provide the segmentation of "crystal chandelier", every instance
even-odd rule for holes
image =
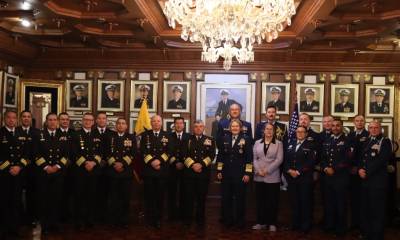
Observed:
[[[291,18],[296,12],[294,0],[168,0],[165,4],[163,11],[166,16],[171,27],[175,29],[177,21],[182,27],[181,38],[186,41],[197,42],[201,43],[203,49],[200,60],[215,63],[220,57],[224,58],[224,68],[227,72],[231,67],[234,57],[240,63],[254,62],[253,44],[257,42],[259,45],[264,40],[270,42],[278,37],[278,33],[291,24]]]

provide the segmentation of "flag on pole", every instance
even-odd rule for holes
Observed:
[[[296,139],[296,129],[298,128],[299,122],[299,116],[298,107],[298,103],[296,103],[294,107],[294,109],[292,113],[289,125],[288,139],[288,143],[289,143]]]
[[[150,118],[148,110],[147,100],[145,99],[144,99],[141,106],[138,117],[135,127],[135,132],[137,136],[144,132],[145,131],[151,129]]]

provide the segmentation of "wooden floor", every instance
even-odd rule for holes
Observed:
[[[281,192],[281,201],[279,216],[279,224],[277,233],[270,233],[265,230],[259,231],[251,230],[251,226],[255,223],[255,206],[253,202],[254,191],[251,185],[248,190],[248,195],[247,226],[244,230],[226,229],[218,221],[220,209],[220,200],[218,194],[219,185],[215,184],[211,184],[209,196],[207,202],[207,223],[204,229],[199,229],[193,226],[189,229],[178,223],[169,223],[165,220],[160,230],[146,227],[143,222],[144,221],[142,209],[141,192],[141,187],[136,186],[132,203],[132,213],[131,222],[128,229],[118,229],[108,226],[95,226],[94,228],[84,232],[76,232],[69,224],[63,225],[61,233],[55,234],[50,234],[45,236],[41,236],[40,231],[40,226],[34,229],[25,227],[21,231],[22,239],[32,239],[37,240],[41,239],[62,240],[73,240],[77,239],[88,240],[93,240],[97,239],[104,240],[153,239],[167,240],[188,239],[217,239],[221,240],[230,239],[238,239],[242,240],[247,239],[289,239],[293,240],[300,239],[313,239],[317,240],[324,239],[339,239],[339,238],[323,233],[317,225],[306,238],[288,230],[286,226],[290,223],[290,210],[288,205],[287,192]],[[386,240],[398,240],[400,235],[400,228],[387,227],[386,232]],[[322,211],[319,203],[317,199],[314,219],[320,219]],[[358,239],[358,233],[355,231],[348,233],[344,239]]]

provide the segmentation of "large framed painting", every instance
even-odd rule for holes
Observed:
[[[19,88],[19,78],[18,76],[5,73],[4,76],[3,98],[3,106],[7,108],[17,108],[18,92]]]
[[[125,91],[124,93],[125,81],[123,80],[106,80],[100,79],[102,80],[98,80],[97,97],[97,111],[116,112],[124,112],[124,101]]]
[[[163,112],[189,112],[190,108],[190,100],[191,82],[175,81],[164,81],[163,86]]]
[[[261,113],[265,113],[265,110],[267,106],[275,106],[277,109],[277,114],[289,114],[290,89],[290,83],[281,83],[263,82],[262,85],[262,106]]]
[[[297,98],[299,102],[299,109],[300,113],[304,112],[310,114],[308,115],[317,116],[322,116],[323,114],[324,91],[324,84],[305,84],[299,83],[296,88],[297,92]]]
[[[331,112],[332,116],[345,117],[355,117],[358,113],[358,106],[359,88],[359,84],[336,84],[331,86]]]
[[[366,85],[366,99],[365,103],[366,115],[368,117],[393,117],[394,113],[394,86],[387,85],[383,86],[377,85]]]
[[[197,118],[202,120],[205,122],[206,130],[205,128],[206,134],[211,136],[213,132],[216,132],[216,128],[219,120],[228,118],[229,108],[234,102],[238,104],[242,107],[241,119],[250,122],[254,127],[255,95],[255,83],[232,84],[226,83],[217,83],[197,82],[197,98],[196,107],[197,111],[196,114]]]
[[[147,99],[148,111],[150,112],[154,112],[156,111],[157,103],[157,98],[158,82],[156,81],[150,81],[146,80],[144,81],[140,81],[132,80],[131,83],[131,95],[130,110],[133,111],[139,111],[141,107],[142,103],[144,99]]]
[[[90,111],[92,106],[92,88],[93,88],[91,80],[66,80],[66,106],[67,110],[88,111]]]
[[[174,121],[174,119],[172,118],[164,118],[163,121],[163,130],[166,131],[171,132],[175,132]],[[184,120],[185,130],[185,132],[189,133],[190,131],[189,120]]]
[[[64,111],[63,107],[64,107],[63,101],[64,97],[63,92],[64,86],[63,82],[54,81],[32,80],[22,80],[21,85],[20,110],[28,110],[32,112],[33,123],[34,127],[41,129],[44,125],[47,114],[51,112],[60,113]]]

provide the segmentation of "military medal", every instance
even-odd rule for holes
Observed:
[[[146,145],[147,149],[150,149],[151,147],[150,138],[148,134],[146,137]]]
[[[80,135],[80,144],[81,150],[84,150],[84,142],[82,138],[82,135]]]
[[[114,151],[114,137],[112,137],[111,140],[111,153],[115,152]]]
[[[39,134],[41,135],[40,141],[45,141],[43,134],[44,133]]]

